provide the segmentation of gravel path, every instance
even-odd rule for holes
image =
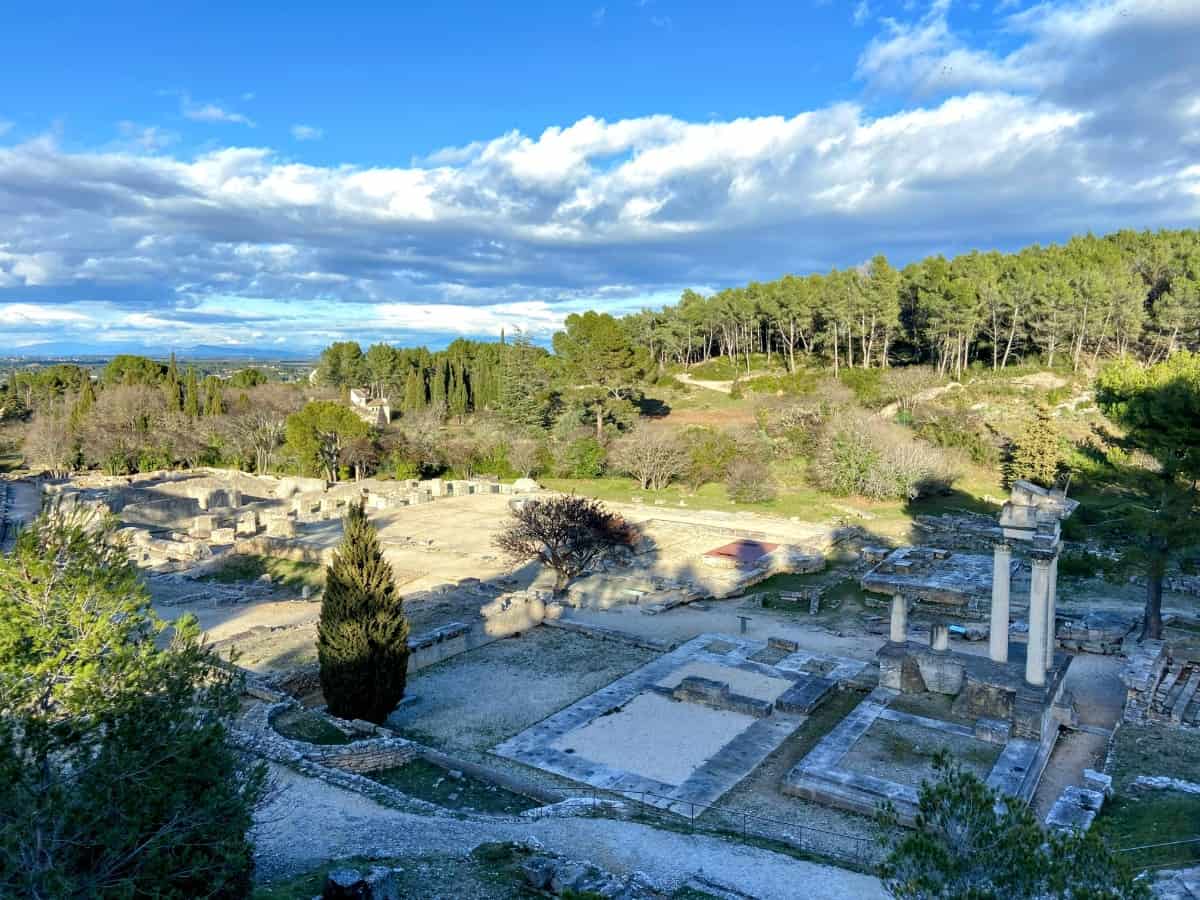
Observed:
[[[464,854],[482,841],[536,838],[553,852],[590,861],[619,875],[639,870],[672,890],[698,872],[762,900],[789,900],[798,896],[820,900],[870,900],[887,896],[876,878],[702,835],[679,834],[629,822],[597,818],[536,820],[527,823],[508,820],[487,821],[424,817],[385,808],[364,797],[274,765],[271,772],[281,790],[260,810],[255,836],[259,877],[267,881],[303,872],[327,860],[353,855],[398,856],[436,852]]]

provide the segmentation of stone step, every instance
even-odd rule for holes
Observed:
[[[836,681],[822,677],[813,676],[794,685],[776,699],[775,706],[782,712],[794,714],[810,714],[825,700],[836,686]]]
[[[1178,723],[1182,722],[1185,711],[1195,697],[1197,689],[1200,685],[1200,668],[1193,668],[1190,676],[1184,688],[1176,698],[1171,708],[1171,718],[1173,722]]]
[[[1181,690],[1186,682],[1184,675],[1186,665],[1181,662],[1172,666],[1166,673],[1154,693],[1153,705],[1158,711],[1165,712],[1169,711],[1174,698],[1172,695]]]

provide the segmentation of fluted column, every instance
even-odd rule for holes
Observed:
[[[906,598],[899,594],[895,594],[892,600],[890,631],[890,640],[895,643],[905,643],[907,639],[907,623],[908,611]]]
[[[989,647],[989,655],[992,660],[999,663],[1008,662],[1011,569],[1012,547],[1006,542],[996,542],[994,546],[994,558]]]
[[[1047,670],[1052,669],[1056,647],[1056,616],[1057,592],[1058,551],[1056,550],[1050,564],[1048,587],[1047,616],[1046,637],[1047,635],[1045,665]]]
[[[1032,577],[1028,619],[1029,623],[1025,678],[1030,685],[1040,686],[1045,683],[1047,638],[1046,634],[1051,564],[1053,555],[1042,551],[1036,551],[1032,556]]]

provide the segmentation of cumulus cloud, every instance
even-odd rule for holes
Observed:
[[[298,141],[309,141],[318,140],[322,138],[324,134],[323,129],[305,124],[296,124],[291,127],[291,133],[294,139]]]
[[[440,150],[404,166],[310,165],[263,147],[226,147],[188,155],[135,145],[91,153],[66,150],[49,137],[0,147],[0,302],[79,310],[96,301],[111,304],[123,334],[150,334],[168,321],[241,341],[258,332],[318,344],[338,335],[492,333],[508,323],[546,334],[577,304],[629,308],[675,297],[683,287],[716,286],[857,262],[882,249],[900,263],[924,254],[1058,239],[1079,230],[1191,225],[1200,211],[1200,72],[1192,48],[1200,44],[1200,6],[1167,0],[1122,14],[1106,3],[1043,4],[1001,20],[1016,44],[1005,56],[972,46],[952,28],[942,1],[908,22],[889,21],[859,59],[859,74],[877,90],[931,89],[921,100],[879,117],[860,104],[844,103],[794,114],[695,123],[664,114],[613,121],[589,117],[533,135],[515,131]],[[246,300],[211,306],[214,297],[256,298],[255,314],[234,319]],[[954,69],[953,89],[932,89],[931,72]]]

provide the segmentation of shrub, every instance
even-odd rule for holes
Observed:
[[[852,390],[857,401],[862,405],[869,408],[877,408],[882,406],[886,403],[883,387],[883,370],[875,368],[866,369],[844,368],[840,373],[839,377],[842,383]]]
[[[727,433],[708,428],[697,427],[686,430],[683,439],[687,447],[688,458],[686,474],[687,482],[694,490],[704,484],[721,481],[726,477],[730,464],[737,458],[737,446],[733,438]]]
[[[747,380],[742,385],[744,390],[756,393],[763,393],[805,396],[813,394],[822,380],[821,376],[814,372],[805,370],[800,370],[792,374],[772,375],[761,376]]]
[[[830,423],[822,432],[809,471],[810,478],[818,488],[839,495],[857,495],[876,500],[912,499],[948,489],[956,477],[948,458],[937,451],[917,443],[909,432],[899,426],[861,415],[850,415]]]
[[[689,458],[687,450],[675,433],[659,428],[643,428],[615,443],[611,464],[619,471],[635,478],[643,490],[660,490],[685,471]]]
[[[564,447],[559,459],[558,468],[561,475],[573,478],[596,478],[604,473],[606,460],[606,450],[593,436],[574,439]]]
[[[961,412],[942,407],[923,407],[913,415],[912,426],[920,437],[939,447],[963,451],[975,464],[995,466],[999,461],[1000,455],[999,448],[983,422],[968,412]]]
[[[777,492],[774,480],[766,464],[756,459],[738,458],[729,467],[725,482],[728,496],[734,501],[744,503],[766,502],[775,499]]]

